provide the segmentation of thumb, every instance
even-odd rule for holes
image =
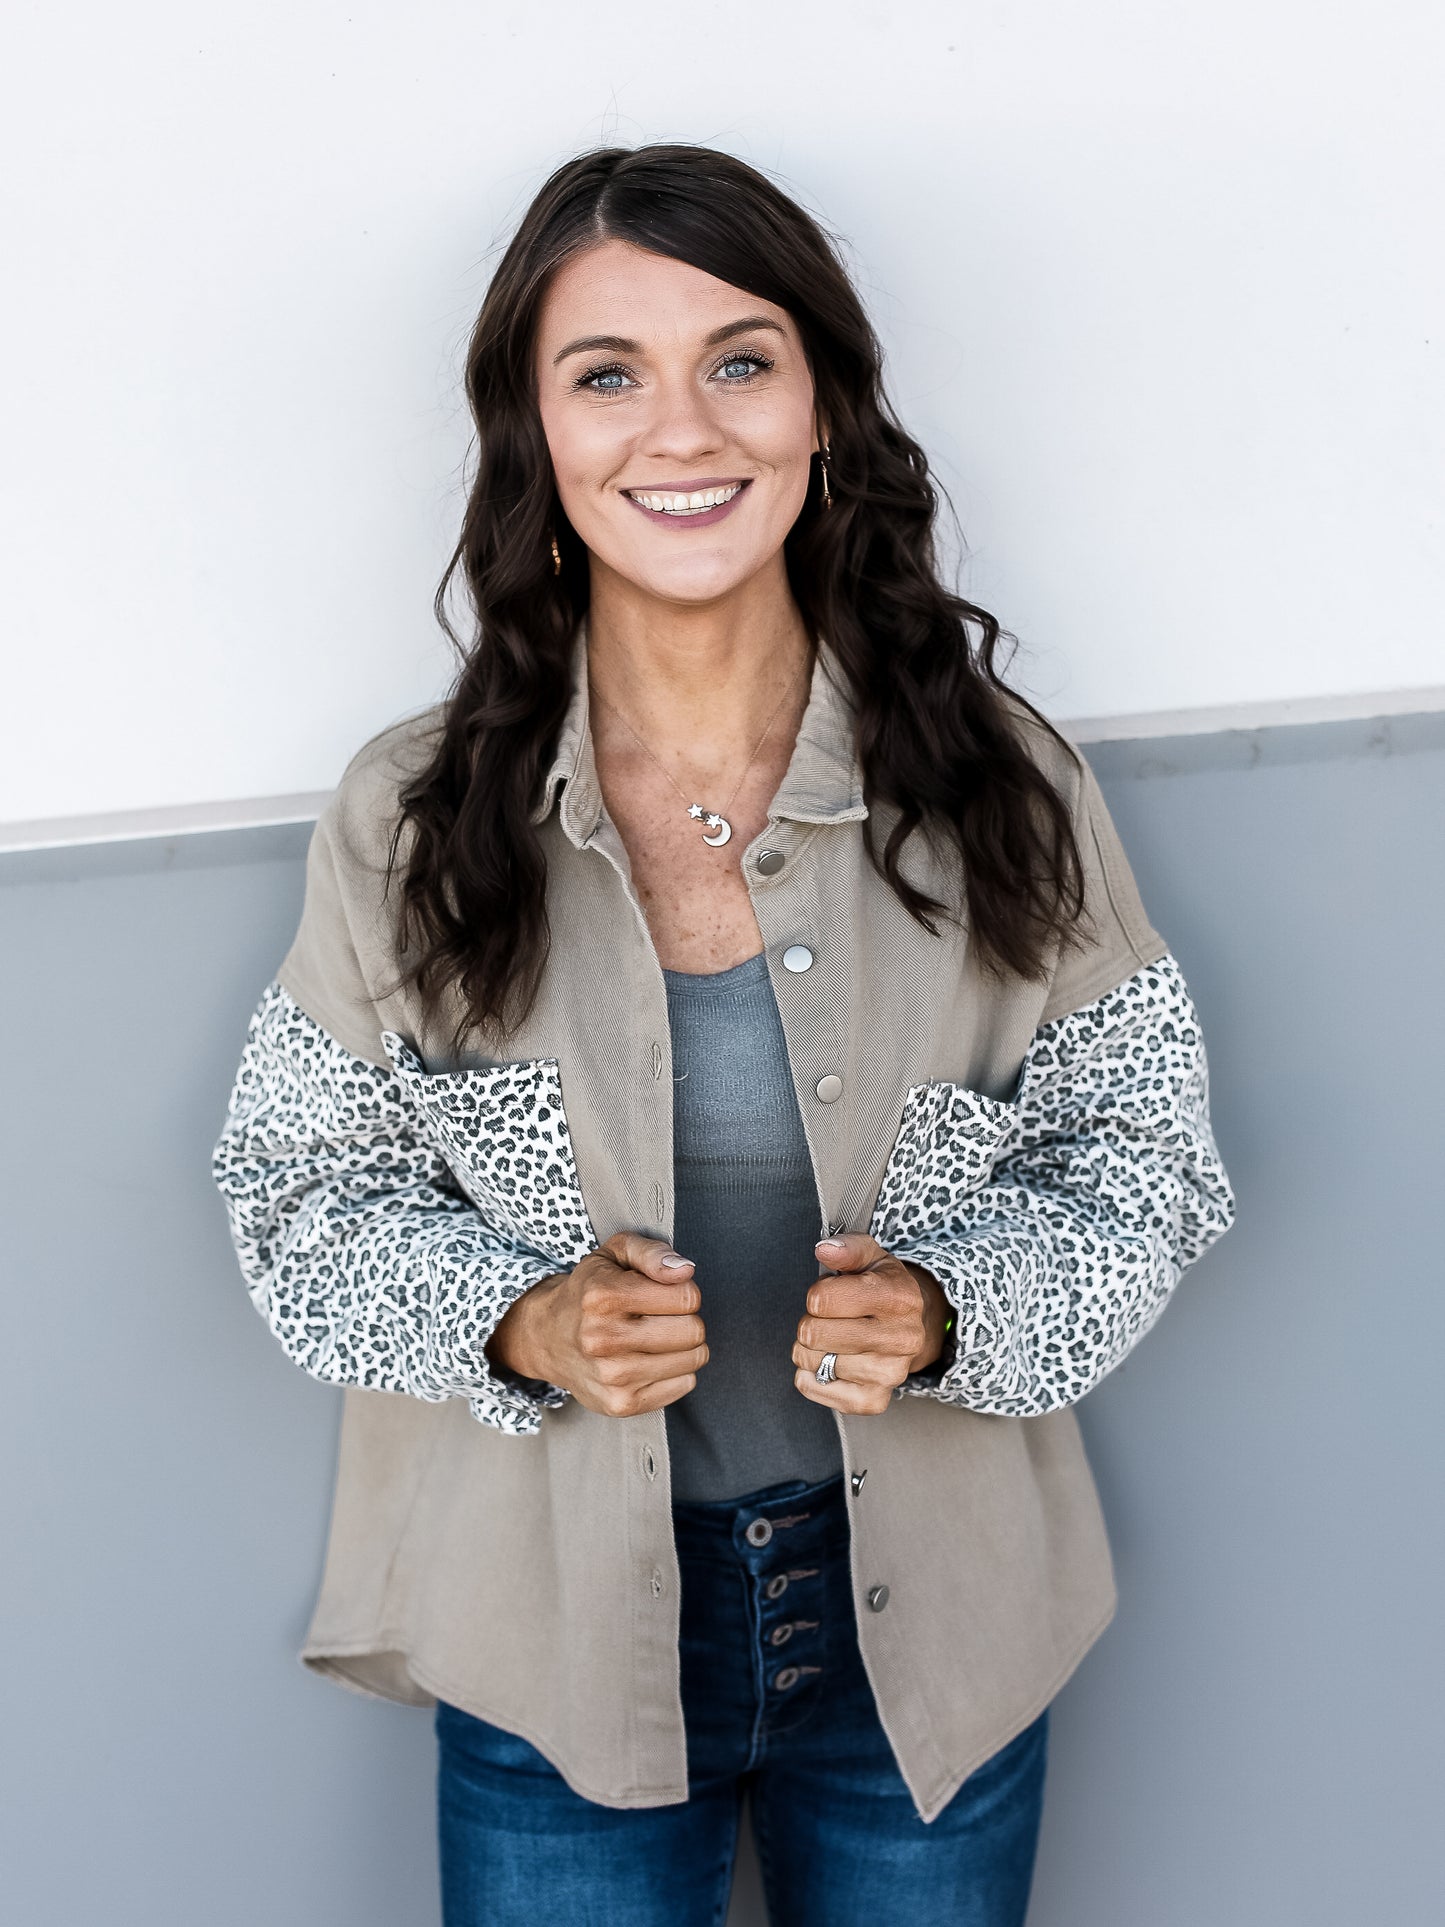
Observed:
[[[818,1259],[825,1268],[837,1272],[854,1272],[866,1269],[886,1254],[876,1240],[866,1233],[844,1233],[818,1241],[814,1248]]]

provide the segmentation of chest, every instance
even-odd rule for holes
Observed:
[[[816,1188],[820,1228],[866,1229],[889,1164],[921,1206],[948,1188],[933,1181],[933,1149],[961,1139],[991,1153],[1008,1121],[1003,1104],[1037,1020],[1042,988],[1005,990],[979,979],[964,932],[946,924],[932,936],[911,918],[865,854],[861,823],[767,819],[747,842],[738,832],[722,849],[746,912],[744,958],[715,955],[722,921],[682,929],[681,961],[666,963],[655,896],[649,913],[638,885],[636,851],[624,848],[618,825],[605,815],[579,848],[553,820],[546,828],[550,952],[534,1009],[490,1069],[424,1079],[416,1088],[436,1097],[445,1154],[495,1216],[489,1145],[518,1146],[545,1166],[547,1211],[564,1195],[575,1208],[579,1250],[623,1227],[672,1237],[676,1140],[675,1079],[688,1065],[674,1062],[666,971],[732,968],[748,957],[767,974]],[[511,1161],[503,1175],[511,1196],[536,1189]],[[540,1219],[507,1220],[526,1242],[539,1243]],[[666,908],[679,916],[687,893]]]
[[[725,832],[689,815],[689,805],[654,767],[622,747],[598,748],[598,778],[609,817],[626,858],[628,875],[662,969],[697,974],[723,971],[761,952],[764,940],[742,868],[743,853],[769,820],[769,805],[787,768],[788,745],[783,743],[761,754],[730,799],[700,790],[696,802],[702,810],[719,815],[726,800]]]

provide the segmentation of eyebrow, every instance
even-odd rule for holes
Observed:
[[[592,335],[579,338],[567,344],[554,357],[553,366],[574,354],[601,350],[629,354],[642,353],[642,344],[630,338],[612,335]],[[767,316],[757,315],[742,318],[714,329],[704,339],[704,347],[716,345],[742,334],[760,329],[769,329],[781,335],[786,332],[778,322]]]

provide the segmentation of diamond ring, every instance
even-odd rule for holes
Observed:
[[[830,1352],[824,1354],[814,1376],[818,1382],[824,1384],[832,1382],[836,1377],[837,1354]]]

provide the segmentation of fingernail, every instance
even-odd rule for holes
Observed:
[[[666,1268],[678,1268],[690,1266],[693,1262],[673,1252],[663,1256],[660,1261],[662,1266]]]
[[[819,1241],[815,1246],[815,1250],[838,1249],[843,1249],[843,1240],[836,1238],[828,1238]]]

